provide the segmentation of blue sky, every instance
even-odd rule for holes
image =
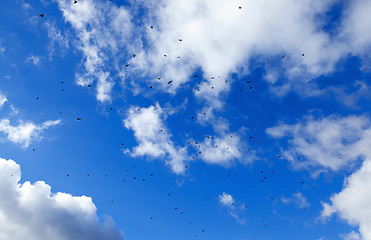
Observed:
[[[371,151],[370,89],[371,5],[369,0],[342,1],[338,0],[310,1],[281,0],[233,1],[211,0],[163,0],[143,1],[63,0],[6,0],[1,3],[0,18],[0,239],[230,239],[319,239],[371,240],[371,234]]]

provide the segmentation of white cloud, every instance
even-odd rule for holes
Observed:
[[[25,239],[32,240],[47,239],[52,240],[67,240],[71,239],[92,240],[100,240],[104,239],[115,240],[123,239],[122,233],[116,229],[112,220],[108,219],[102,225],[98,223],[97,209],[90,197],[82,196],[78,197],[65,193],[52,193],[49,185],[42,181],[38,181],[33,184],[29,182],[20,183],[21,175],[20,166],[12,160],[7,160],[0,158],[0,230],[0,239],[4,239],[21,240]]]
[[[83,53],[83,63],[85,71],[81,74],[77,74],[76,78],[79,85],[84,86],[91,84],[92,80],[97,81],[97,99],[102,102],[111,101],[111,91],[115,81],[109,77],[109,72],[112,71],[118,74],[125,65],[122,58],[129,49],[123,48],[128,45],[132,33],[131,30],[131,16],[127,10],[123,7],[118,7],[109,1],[105,2],[90,0],[83,0],[75,4],[71,1],[67,0],[55,0],[59,5],[65,19],[71,25],[75,32],[73,45]]]
[[[369,14],[371,11],[371,2],[367,0],[356,0],[345,4],[346,6],[342,24],[343,29],[342,30],[341,35],[348,41],[349,47],[353,53],[365,57],[369,58],[367,53],[371,46],[371,32],[367,30],[371,28],[371,15]]]
[[[361,240],[361,235],[358,233],[354,231],[351,232],[347,234],[343,235],[342,234],[342,238],[345,240]]]
[[[144,79],[154,85],[161,85],[160,89],[175,94],[180,86],[191,79],[191,74],[200,68],[206,80],[194,91],[195,95],[206,102],[206,110],[222,109],[221,99],[230,91],[230,84],[225,83],[231,73],[237,73],[241,76],[249,74],[249,60],[257,58],[266,64],[266,79],[272,86],[272,91],[281,96],[292,90],[306,96],[318,96],[327,92],[317,88],[313,79],[319,76],[331,73],[339,60],[349,54],[364,56],[363,49],[371,44],[371,35],[367,31],[370,21],[363,20],[370,18],[367,14],[371,4],[365,0],[358,0],[346,4],[345,10],[334,30],[326,31],[326,13],[338,2],[334,0],[314,1],[307,0],[299,2],[294,0],[285,0],[278,2],[274,0],[251,1],[193,0],[159,0],[150,3],[139,2],[127,7],[117,6],[110,1],[82,0],[77,4],[67,0],[53,0],[58,3],[66,22],[70,24],[74,30],[73,45],[83,53],[84,71],[76,74],[76,82],[83,86],[97,81],[97,99],[102,102],[111,101],[111,91],[117,79],[121,78],[125,88],[132,84],[130,89],[137,94],[140,88],[139,79]],[[139,22],[135,18],[139,6],[147,9]],[[159,76],[163,77],[161,81],[156,80]],[[166,84],[172,79],[172,85]],[[284,54],[286,59],[279,59]],[[124,67],[129,62],[131,67]],[[131,57],[134,52],[136,57]],[[137,25],[134,29],[134,21]]]
[[[176,147],[171,140],[171,135],[163,123],[163,119],[167,115],[158,104],[155,106],[151,106],[147,108],[143,108],[131,107],[129,111],[128,116],[124,121],[125,127],[134,131],[134,135],[139,145],[131,150],[133,156],[149,156],[155,158],[164,157],[169,160],[169,163],[172,169],[175,173],[180,174],[185,171],[185,166],[184,162],[189,159],[186,148]]]
[[[47,30],[48,38],[50,39],[50,43],[47,47],[49,51],[49,59],[51,59],[54,54],[55,54],[56,50],[62,54],[62,57],[66,52],[66,51],[69,47],[69,45],[68,34],[63,35],[59,29],[56,25],[56,24],[50,21],[45,21],[47,22],[43,22],[44,26]]]
[[[293,204],[297,206],[297,207],[301,209],[308,208],[310,205],[307,200],[301,192],[297,192],[292,195],[292,197],[286,198],[281,198],[281,201],[286,204]]]
[[[199,156],[202,160],[208,163],[213,164],[217,164],[225,166],[228,166],[232,164],[234,160],[242,158],[242,151],[241,147],[242,143],[238,134],[229,133],[229,134],[224,133],[221,137],[206,137],[204,141],[193,145],[197,150],[203,152]]]
[[[233,207],[232,202],[234,205],[234,200],[232,196],[233,195],[228,194],[224,192],[223,193],[222,195],[219,195],[219,200],[222,205],[229,207]]]
[[[322,203],[324,208],[321,214],[323,218],[327,218],[336,213],[337,213],[340,218],[346,220],[350,224],[354,226],[359,226],[359,231],[363,240],[371,240],[371,195],[370,191],[371,187],[371,159],[367,158],[360,169],[348,177],[345,182],[341,192],[333,195],[330,199],[331,203]],[[357,233],[349,235],[356,237],[351,239],[357,239]]]
[[[34,56],[32,55],[26,58],[26,62],[33,63],[34,65],[38,65],[40,61],[39,57],[38,56]]]
[[[317,120],[312,117],[307,117],[297,124],[290,125],[282,123],[274,127],[266,129],[267,134],[275,138],[279,138],[288,137],[288,148],[283,151],[283,156],[287,159],[297,168],[306,168],[315,167],[323,170],[330,169],[334,171],[350,166],[360,158],[364,157],[371,156],[370,148],[368,147],[371,142],[371,125],[369,119],[364,116],[352,116],[342,117],[331,116]]]
[[[29,145],[32,141],[41,139],[42,137],[41,135],[43,131],[52,126],[53,126],[57,125],[61,123],[61,120],[49,121],[47,121],[39,125],[35,125],[34,123],[30,122],[25,122],[21,121],[18,126],[12,126],[9,119],[3,119],[1,120],[0,121],[0,132],[2,132],[7,135],[7,139],[12,142],[14,143],[23,145],[24,147],[28,147]]]
[[[242,215],[246,207],[245,203],[241,202],[236,202],[234,198],[230,194],[223,192],[223,194],[218,196],[219,200],[219,203],[226,208],[227,208],[228,214],[234,218],[240,223],[242,224],[245,223],[246,220],[244,219]]]
[[[165,78],[174,80],[174,88],[187,80],[192,71],[199,67],[203,70],[207,82],[201,86],[200,92],[195,92],[197,96],[204,98],[210,102],[215,102],[225,92],[229,90],[229,85],[224,83],[229,73],[241,73],[242,67],[246,68],[250,59],[257,56],[264,58],[281,58],[277,55],[287,55],[281,66],[288,77],[302,77],[304,72],[310,76],[331,72],[337,60],[342,56],[345,49],[342,45],[321,30],[322,21],[318,21],[318,17],[329,9],[333,1],[303,1],[287,0],[278,2],[273,0],[256,1],[188,0],[181,0],[175,1],[165,0],[160,2],[159,7],[152,10],[148,22],[153,19],[157,20],[155,28],[147,31],[152,47],[142,55],[143,59],[134,59],[139,63],[146,62],[141,70],[147,70],[158,73],[165,73]],[[162,54],[167,54],[169,58],[164,58]],[[248,69],[244,69],[242,73],[248,73]],[[306,53],[305,58],[300,55]],[[147,66],[156,66],[151,69]],[[221,75],[220,79],[215,77]],[[178,41],[179,37],[182,41]]]
[[[0,93],[0,109],[1,109],[3,105],[4,105],[7,100],[6,96],[4,94]]]

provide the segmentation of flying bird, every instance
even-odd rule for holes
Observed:
[[[43,19],[44,15],[45,14],[40,14],[40,18],[41,16]]]
[[[74,0],[74,4],[77,4],[79,2],[76,0]]]
[[[83,118],[79,118],[78,116],[77,120],[81,120]]]
[[[172,83],[174,81],[169,81],[168,84]]]

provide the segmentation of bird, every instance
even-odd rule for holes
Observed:
[[[124,65],[127,67],[130,65],[128,64]]]
[[[301,55],[304,56],[304,53]]]
[[[182,41],[182,39],[179,39],[179,41]]]
[[[69,177],[69,174],[67,174],[67,177]]]
[[[174,81],[169,81],[168,84],[172,83]]]
[[[284,57],[286,56],[282,56],[282,60]]]
[[[74,0],[74,4],[77,4],[79,2],[76,0]]]
[[[35,149],[32,150],[35,151]]]
[[[136,54],[133,54],[133,57],[136,57]]]
[[[281,158],[282,156],[283,155],[279,155],[278,158]]]
[[[241,5],[240,7],[239,5],[239,9],[242,9]]]
[[[149,87],[152,88],[152,86]]]
[[[91,85],[88,85],[88,87],[91,87]]]
[[[44,15],[43,13],[39,15],[41,16],[39,17],[42,17],[43,19]]]
[[[151,29],[153,29],[153,26],[150,26]]]
[[[38,98],[40,97],[36,97],[36,100],[40,99]]]
[[[83,118],[78,117],[77,120],[81,120]]]

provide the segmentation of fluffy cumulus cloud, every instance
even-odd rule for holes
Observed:
[[[22,147],[28,147],[32,141],[41,139],[42,137],[41,135],[43,131],[49,128],[49,127],[57,125],[61,123],[61,120],[47,121],[41,124],[37,125],[31,122],[25,122],[21,121],[17,126],[12,126],[9,119],[2,119],[0,122],[0,132],[2,132],[6,135],[8,140],[14,143],[19,144],[24,146]]]
[[[142,55],[148,63],[143,66],[154,64],[158,67],[150,69],[165,73],[167,78],[171,79],[178,83],[185,82],[195,68],[201,67],[208,82],[202,85],[198,96],[205,97],[210,101],[218,97],[223,92],[229,89],[224,81],[228,74],[233,72],[240,73],[241,67],[245,67],[251,58],[258,57],[270,57],[281,58],[277,55],[286,55],[286,59],[282,62],[282,66],[289,77],[296,77],[306,73],[310,75],[319,75],[333,70],[334,63],[342,56],[344,48],[323,31],[317,17],[326,12],[334,1],[301,1],[287,0],[278,2],[273,0],[255,1],[189,0],[180,0],[176,1],[164,0],[154,9],[152,18],[157,20],[154,30],[149,32],[149,37],[152,47]],[[164,59],[163,54],[167,54],[168,58]],[[248,73],[248,69],[244,69],[243,73]],[[306,53],[306,57],[302,57],[302,53]],[[221,80],[216,76],[222,76]]]
[[[38,181],[33,184],[29,182],[20,183],[21,175],[20,166],[12,160],[7,160],[0,158],[0,230],[0,239],[24,240],[22,239],[37,240],[41,239],[60,240],[76,239],[87,240],[123,240],[122,233],[116,229],[112,220],[107,220],[103,224],[99,224],[95,206],[90,197],[83,196],[78,197],[65,193],[52,193],[49,185],[42,181]]]
[[[306,168],[315,167],[323,170],[330,169],[334,171],[339,170],[354,163],[360,158],[370,157],[371,153],[369,146],[371,142],[371,124],[368,118],[364,116],[356,116],[352,115],[347,117],[331,116],[317,120],[310,116],[305,118],[297,124],[292,125],[281,123],[276,126],[265,130],[269,135],[275,138],[288,138],[288,148],[283,150],[283,156],[287,159],[292,162],[293,166],[299,168]]]
[[[228,166],[233,163],[233,161],[242,157],[242,145],[241,140],[238,134],[228,133],[230,134],[224,134],[219,137],[215,137],[207,136],[204,141],[194,145],[195,148],[200,152],[199,157],[207,163]]]
[[[330,199],[330,203],[323,203],[322,217],[326,218],[336,213],[340,218],[346,220],[350,225],[359,226],[359,231],[363,240],[371,240],[371,195],[370,191],[371,187],[371,159],[367,158],[360,169],[348,177],[345,182],[341,192],[333,195]],[[353,232],[347,236],[352,237],[347,239],[360,239],[357,233]]]
[[[166,117],[166,113],[158,104],[155,106],[151,106],[147,108],[142,108],[134,107],[130,108],[128,115],[124,122],[125,127],[134,131],[134,136],[139,144],[137,147],[133,148],[131,152],[133,156],[149,156],[155,158],[166,158],[172,169],[175,173],[180,174],[185,171],[185,161],[189,159],[185,148],[176,146],[171,139],[171,135],[167,129],[163,122],[164,117]]]

